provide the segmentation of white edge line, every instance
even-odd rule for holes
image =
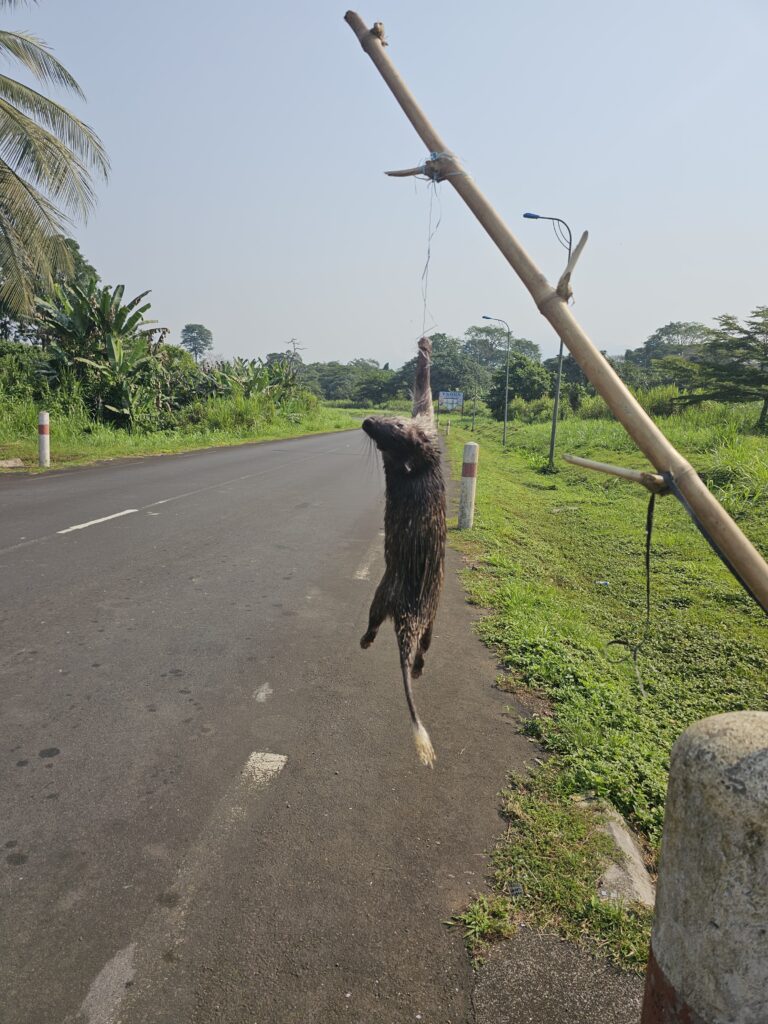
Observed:
[[[58,534],[65,534],[74,531],[79,530],[120,517],[140,511],[136,509],[128,509],[117,513],[91,521],[72,526],[63,530],[57,531]]]

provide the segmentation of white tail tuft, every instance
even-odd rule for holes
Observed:
[[[436,757],[428,732],[420,722],[413,725],[415,743],[419,758],[422,764],[433,769]]]

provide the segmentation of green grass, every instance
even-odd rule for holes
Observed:
[[[323,406],[277,409],[259,399],[213,399],[196,410],[199,419],[175,430],[130,433],[112,426],[94,423],[82,412],[51,412],[51,464],[52,468],[90,463],[99,460],[180,452],[209,447],[270,440],[330,431],[349,429],[359,426],[360,416],[353,410],[327,408]],[[0,459],[20,458],[29,470],[37,469],[37,408],[32,402],[15,402],[0,407]]]
[[[568,795],[590,791],[614,804],[655,851],[661,832],[669,753],[674,740],[694,721],[719,712],[767,708],[765,667],[768,662],[768,635],[764,615],[715,556],[679,504],[671,495],[657,501],[652,560],[652,625],[638,658],[644,693],[639,687],[625,647],[609,646],[616,638],[635,642],[642,637],[645,611],[644,538],[647,494],[637,486],[563,464],[558,475],[544,475],[549,434],[548,423],[511,424],[508,449],[501,451],[500,425],[483,420],[474,436],[454,422],[448,442],[454,475],[458,475],[463,441],[476,438],[481,444],[475,528],[452,537],[471,565],[463,575],[470,600],[488,610],[477,629],[508,670],[508,686],[530,688],[546,696],[552,711],[528,719],[524,729],[551,753],[546,787],[516,790],[526,807],[497,851],[497,865],[507,857],[518,872],[534,863],[533,833],[566,832],[558,815],[575,813]],[[660,426],[701,473],[758,548],[768,552],[768,441],[748,431],[757,416],[753,407],[709,407],[658,419]],[[532,889],[526,912],[539,922],[553,921],[568,934],[580,928],[625,962],[636,962],[636,922],[610,922],[585,898],[562,899],[551,880]],[[613,421],[568,419],[559,426],[558,450],[640,468],[649,468],[619,425]],[[578,874],[566,856],[570,843],[557,843],[550,855],[560,877]],[[571,901],[575,919],[564,912]],[[582,892],[592,885],[582,876]]]
[[[600,828],[604,818],[599,812],[568,799],[562,791],[555,766],[547,765],[524,780],[510,776],[509,787],[502,791],[502,813],[507,827],[492,854],[492,895],[479,895],[455,921],[463,926],[466,943],[474,958],[481,958],[488,943],[510,936],[521,923],[557,932],[577,942],[588,936],[592,944],[622,967],[640,970],[645,966],[652,914],[647,908],[601,900],[598,895],[598,883],[605,865],[617,856],[613,842]]]

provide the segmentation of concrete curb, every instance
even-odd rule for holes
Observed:
[[[579,805],[603,816],[605,820],[600,829],[612,839],[619,855],[616,861],[608,866],[598,882],[598,895],[603,900],[634,902],[651,909],[655,906],[655,886],[649,875],[643,859],[641,848],[623,817],[610,805],[596,798],[584,796],[577,799]]]

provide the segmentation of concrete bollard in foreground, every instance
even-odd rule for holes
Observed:
[[[39,460],[39,467],[50,467],[50,452],[49,413],[45,411],[40,411],[38,418]]]
[[[686,729],[672,750],[655,913],[641,1024],[764,1024],[768,1019],[768,712],[735,712],[707,718]]]
[[[479,454],[479,445],[474,442],[469,442],[464,445],[458,524],[458,529],[469,529],[473,526],[475,501],[477,469]]]

